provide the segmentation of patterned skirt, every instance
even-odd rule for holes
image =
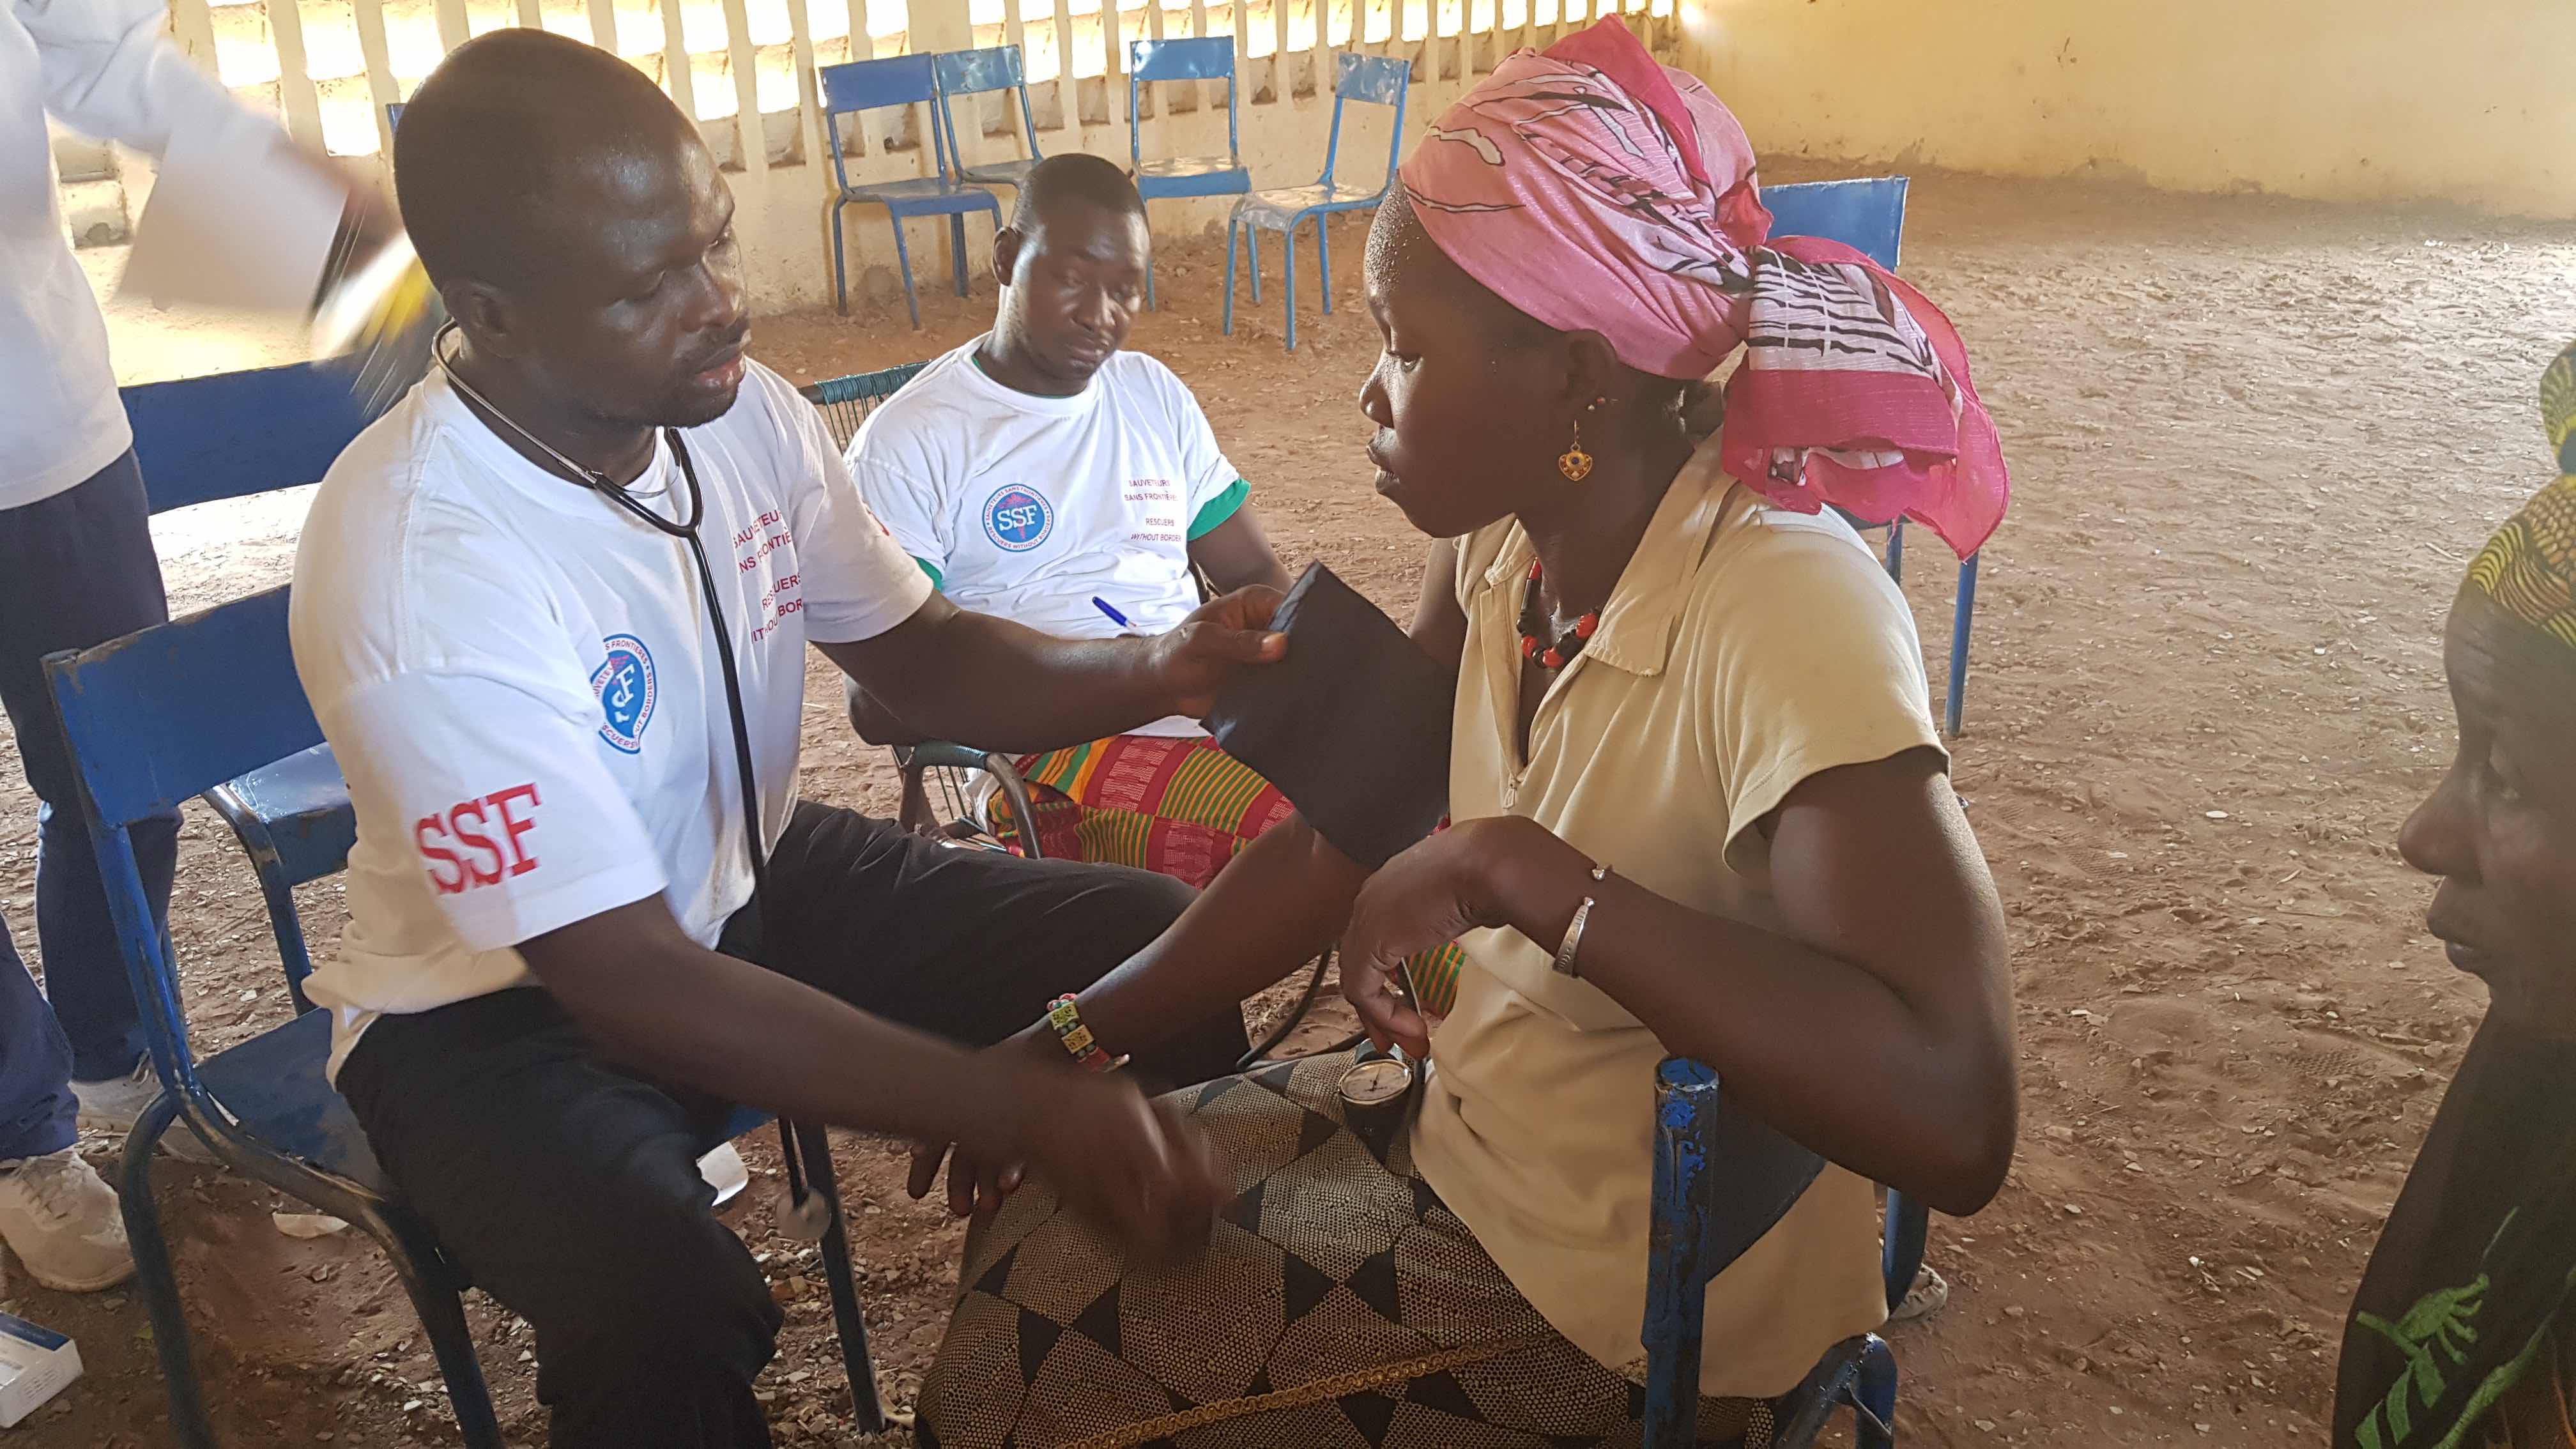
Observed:
[[[1273,1449],[1277,1446],[1350,1446],[1354,1449],[1535,1449],[1636,1445],[1638,1388],[1555,1333],[1413,1169],[1402,1131],[1383,1159],[1342,1122],[1336,1086],[1351,1057],[1337,1055],[1268,1067],[1174,1094],[1232,1169],[1240,1198],[1220,1217],[1205,1255],[1179,1266],[1128,1271],[1113,1248],[1033,1181],[969,1235],[958,1300],[918,1404],[917,1432],[924,1449]],[[1771,1441],[1771,1405],[1745,1399],[1703,1403],[1702,1441],[1761,1449]]]
[[[1019,759],[1015,766],[1030,787],[1039,852],[1048,857],[1136,867],[1168,875],[1204,890],[1222,866],[1254,838],[1291,815],[1294,806],[1265,778],[1221,750],[1209,736],[1165,737],[1122,735]],[[1452,1007],[1463,957],[1454,945],[1426,952],[1408,965],[1424,1010],[1444,1016]],[[1022,829],[1006,797],[996,792],[986,802],[987,823],[995,838],[1025,854]]]

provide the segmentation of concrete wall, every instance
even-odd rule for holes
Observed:
[[[2039,176],[2105,171],[2180,190],[2256,189],[2334,201],[2453,201],[2510,214],[2576,218],[2576,90],[2566,66],[2576,51],[2576,5],[2563,0],[1766,0],[1682,0],[1683,62],[1707,79],[1742,117],[1759,150]]]

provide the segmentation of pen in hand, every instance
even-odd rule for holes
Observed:
[[[1090,601],[1095,607],[1113,623],[1123,629],[1131,628],[1130,620],[1116,608],[1100,597],[1094,595]]]

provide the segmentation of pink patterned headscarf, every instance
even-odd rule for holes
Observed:
[[[1729,385],[1720,459],[1730,473],[1779,504],[1811,514],[1830,502],[1873,524],[1905,515],[1928,525],[1964,558],[1975,552],[2002,520],[2009,482],[1995,427],[1971,385],[1965,351],[1946,317],[1917,291],[1848,246],[1815,238],[1772,238],[1743,127],[1699,79],[1657,63],[1614,15],[1546,50],[1512,55],[1436,122],[1399,172],[1418,220],[1434,244],[1483,285],[1552,329],[1600,331],[1628,366],[1665,378],[1706,378],[1741,345],[1750,351]]]

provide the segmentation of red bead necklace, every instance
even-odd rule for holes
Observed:
[[[1540,603],[1540,583],[1543,571],[1541,562],[1534,558],[1528,570],[1518,629],[1522,654],[1551,671],[1561,669],[1598,630],[1600,613],[1597,609],[1585,613],[1576,620],[1572,627],[1549,642],[1544,633],[1550,621]]]

